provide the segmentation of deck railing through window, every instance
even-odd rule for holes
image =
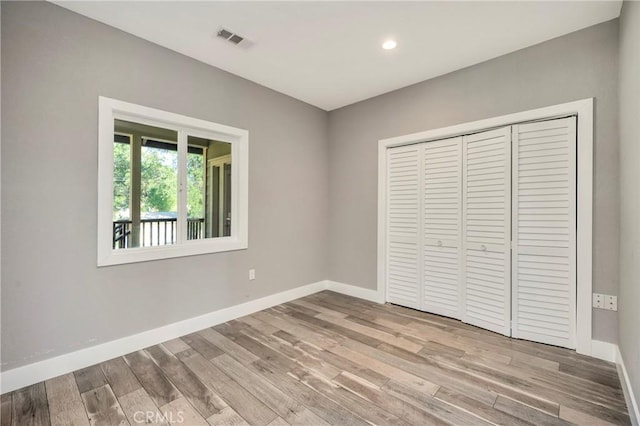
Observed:
[[[177,239],[177,218],[164,218],[162,219],[142,219],[140,222],[140,234],[139,238],[140,242],[139,247],[145,247],[175,244]],[[113,249],[119,249],[132,247],[132,221],[128,220],[119,220],[113,222]],[[187,240],[204,239],[204,218],[191,218],[187,220]]]

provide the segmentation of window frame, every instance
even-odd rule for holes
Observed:
[[[105,97],[99,95],[98,146],[98,214],[97,263],[98,267],[212,253],[248,249],[248,166],[249,132],[246,130]],[[176,244],[170,245],[121,249],[113,249],[112,225],[113,221],[113,159],[114,119],[130,121],[157,127],[164,127],[178,132],[178,234]],[[231,205],[231,235],[227,237],[206,238],[195,240],[187,240],[186,232],[187,220],[186,202],[187,158],[187,136],[192,136],[224,142],[231,144],[232,172]]]

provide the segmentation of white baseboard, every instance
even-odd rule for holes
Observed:
[[[617,345],[607,342],[596,340],[591,340],[591,356],[602,360],[615,363],[616,359]]]
[[[328,280],[326,289],[340,293],[346,295],[355,297],[377,303],[384,303],[384,300],[380,293],[376,290],[368,289],[357,286],[342,283]]]
[[[83,368],[154,345],[209,327],[219,324],[280,304],[324,290],[328,288],[328,281],[322,281],[289,290],[192,318],[87,348],[6,371],[0,372],[0,390],[2,394]]]
[[[637,399],[635,397],[627,371],[620,351],[618,346],[612,343],[595,340],[592,340],[591,350],[591,356],[607,361],[616,363],[618,374],[624,394],[632,425],[638,425],[640,421],[640,416]]]
[[[631,423],[632,425],[636,425],[640,424],[640,413],[637,399],[636,399],[622,356],[618,346],[616,346],[616,362],[617,368],[625,398],[630,417]]]

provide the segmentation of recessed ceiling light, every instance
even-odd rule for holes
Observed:
[[[387,40],[382,44],[382,48],[386,50],[390,50],[395,48],[397,45],[397,44],[395,40]]]

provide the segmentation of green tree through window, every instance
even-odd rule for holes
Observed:
[[[142,214],[150,212],[177,212],[177,152],[164,149],[156,148],[142,147],[141,158],[141,185],[140,210]]]
[[[118,220],[129,219],[128,213],[130,206],[131,186],[130,175],[131,162],[130,145],[123,143],[114,143],[113,160],[113,212],[113,219]]]
[[[141,154],[141,193],[140,200],[142,213],[159,212],[177,212],[177,152],[165,149],[143,147]],[[130,219],[131,187],[131,153],[129,144],[115,142],[113,153],[113,220],[121,220]],[[204,195],[205,183],[204,158],[202,154],[191,153],[187,154],[187,180],[188,190],[187,209],[189,218],[204,218]]]
[[[187,157],[187,183],[188,187],[187,196],[187,202],[188,218],[204,218],[204,191],[205,187],[204,164],[204,158],[202,154],[197,154],[189,153]]]

